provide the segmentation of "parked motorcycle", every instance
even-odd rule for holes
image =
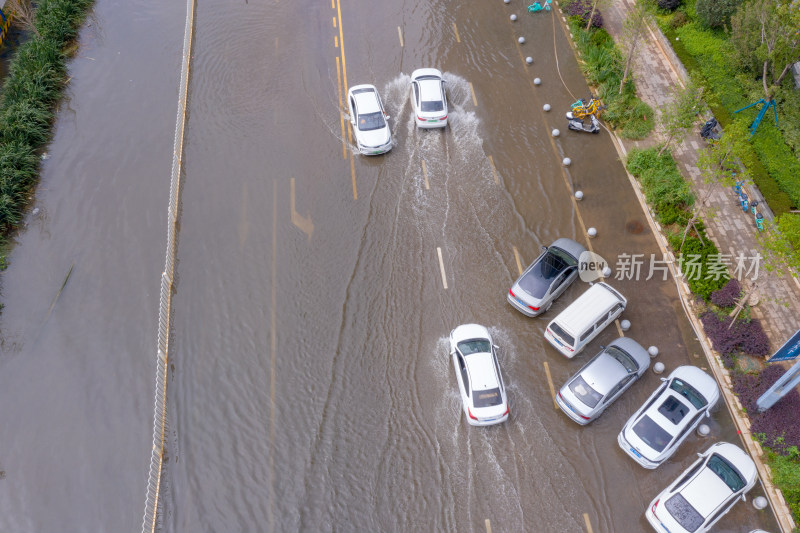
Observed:
[[[598,119],[593,114],[589,115],[590,121],[588,126],[584,121],[576,117],[571,111],[566,113],[566,117],[568,120],[568,128],[572,130],[598,134],[601,126]]]

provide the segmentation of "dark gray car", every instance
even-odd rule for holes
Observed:
[[[650,356],[644,348],[631,338],[620,337],[604,348],[573,376],[566,383],[558,392],[555,399],[562,411],[578,424],[585,425],[595,419],[646,371],[650,363]]]
[[[555,299],[559,297],[578,277],[578,260],[586,248],[574,240],[566,238],[560,238],[548,247],[543,247],[543,252],[522,274],[513,285],[507,296],[508,302],[519,311],[527,316],[534,317],[548,310]]]

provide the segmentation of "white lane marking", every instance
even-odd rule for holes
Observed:
[[[430,189],[427,171],[425,160],[421,160],[421,164],[423,172],[425,187],[426,191]]]
[[[404,43],[403,38],[402,31],[400,27],[400,26],[397,27],[398,31],[398,34],[400,42],[400,46],[403,47],[404,47]]]
[[[437,246],[437,251],[442,280],[444,290],[448,288],[447,280],[444,267],[441,248]]]
[[[488,533],[492,533],[492,531],[491,524],[489,519],[485,519],[485,523],[486,531]]]

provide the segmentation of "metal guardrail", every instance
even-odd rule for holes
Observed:
[[[156,385],[155,390],[153,440],[142,529],[142,533],[155,532],[163,458],[163,452],[166,428],[166,397],[171,301],[176,250],[176,239],[182,163],[187,101],[189,71],[193,30],[195,0],[187,0],[187,11],[183,47],[183,52],[171,174],[165,266],[161,279],[158,333]]]

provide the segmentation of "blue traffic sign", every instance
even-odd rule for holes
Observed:
[[[797,358],[800,353],[800,330],[799,330],[766,361],[768,362],[773,362],[791,360]]]

